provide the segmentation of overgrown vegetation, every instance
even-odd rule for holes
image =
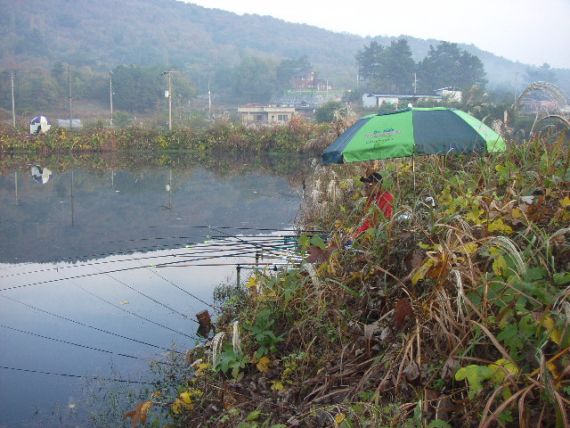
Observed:
[[[199,152],[207,152],[215,150],[231,150],[255,152],[282,151],[291,152],[309,152],[323,148],[337,136],[330,130],[330,124],[315,124],[296,117],[285,126],[250,128],[228,121],[219,121],[204,130],[196,130],[189,128],[182,128],[165,133],[154,130],[135,127],[114,130],[97,128],[74,132],[70,132],[62,128],[57,128],[44,135],[32,136],[22,131],[16,131],[6,126],[0,128],[0,155],[19,151],[28,151],[46,155],[55,153],[142,150],[193,150]]]
[[[539,139],[520,145],[510,145],[506,154],[482,158],[430,157],[417,160],[415,178],[408,161],[388,161],[381,166],[388,176],[384,184],[396,195],[395,217],[360,236],[349,249],[337,249],[321,264],[305,264],[276,273],[257,270],[239,290],[239,300],[226,290],[227,309],[219,318],[216,338],[207,346],[194,349],[188,356],[188,372],[158,387],[159,401],[149,396],[137,417],[168,419],[173,426],[231,426],[250,427],[313,426],[402,426],[406,427],[527,426],[567,426],[570,397],[570,227],[570,162],[568,140],[561,137],[552,144]],[[304,208],[303,226],[332,230],[330,241],[340,243],[365,213],[355,177],[361,174],[353,167],[318,168]],[[325,245],[317,236],[300,239],[301,247]]]

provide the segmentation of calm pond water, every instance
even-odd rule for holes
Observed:
[[[293,224],[299,207],[302,178],[307,166],[289,159],[214,159],[200,162],[185,156],[170,155],[160,158],[90,159],[29,159],[4,162],[0,180],[0,426],[83,426],[89,401],[84,392],[98,383],[92,377],[141,381],[148,380],[148,360],[159,358],[171,347],[184,351],[196,343],[195,313],[209,308],[214,287],[221,282],[236,282],[235,262],[252,263],[254,255],[249,241],[263,239],[249,235],[281,235],[286,232],[257,229],[287,229]],[[84,378],[64,377],[57,374],[76,375]]]

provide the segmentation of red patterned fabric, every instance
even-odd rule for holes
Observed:
[[[368,198],[365,208],[367,213],[373,201],[383,214],[386,219],[390,219],[393,214],[393,207],[392,203],[393,199],[393,195],[390,192],[382,191]],[[372,216],[368,215],[365,219],[361,226],[357,229],[353,237],[356,238],[361,234],[370,228],[375,226],[377,222],[376,216]]]

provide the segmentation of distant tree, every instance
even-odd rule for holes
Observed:
[[[173,102],[175,106],[182,106],[187,105],[190,99],[196,96],[197,91],[193,83],[188,76],[182,73],[173,73],[172,77],[173,93]]]
[[[286,59],[281,61],[277,68],[276,73],[277,84],[278,84],[280,89],[285,89],[290,88],[292,79],[297,76],[303,76],[314,70],[306,55],[305,55],[297,59]]]
[[[416,68],[408,42],[404,38],[396,41],[392,41],[389,47],[385,47],[373,41],[361,51],[357,55],[357,60],[359,67],[359,72],[360,78],[364,80],[368,90],[372,91],[395,92],[411,93],[413,74]]]
[[[120,65],[113,70],[113,86],[115,95],[114,98],[115,107],[120,110],[125,110],[131,112],[143,112],[152,109],[156,104],[160,98],[164,86],[161,81],[160,72],[163,70],[156,68],[145,68],[135,65]]]
[[[403,93],[412,93],[413,74],[416,68],[408,42],[404,38],[396,41],[392,41],[390,46],[385,51],[385,69],[384,86],[387,91]]]
[[[335,101],[329,101],[318,108],[315,113],[315,120],[319,123],[331,122],[334,120],[334,116],[335,112],[342,107],[342,103]]]
[[[476,85],[482,88],[486,85],[485,73],[483,65],[479,58],[465,51],[458,48],[456,43],[442,42],[435,48],[431,45],[427,56],[420,63],[418,69],[418,76],[421,88],[425,91],[431,91],[442,87],[453,86],[465,90],[469,89],[471,86]]]
[[[15,97],[16,109],[19,111],[28,111],[33,113],[31,114],[39,113],[46,109],[51,108],[58,102],[58,89],[57,82],[51,76],[51,75],[43,70],[33,70],[29,72],[22,72],[16,73],[15,84]],[[6,85],[6,90],[11,91],[11,85]]]
[[[364,81],[367,89],[374,90],[380,86],[382,79],[386,72],[384,53],[385,48],[376,41],[372,41],[369,46],[364,46],[363,50],[358,52],[356,57],[358,65],[359,74],[359,78]]]
[[[115,95],[114,100],[117,109],[125,110],[131,112],[143,112],[156,108],[157,106],[164,97],[164,92],[167,88],[166,78],[161,74],[168,67],[141,67],[134,65],[122,65],[117,67],[113,71],[113,86]],[[173,103],[180,105],[185,104],[189,99],[195,95],[195,89],[191,82],[183,73],[177,72],[171,74],[172,81]]]
[[[259,58],[253,57],[247,57],[242,59],[241,63],[234,69],[232,86],[234,99],[241,103],[253,102],[266,103],[270,101],[276,86],[275,69],[270,66],[267,62]]]
[[[554,71],[548,63],[544,63],[541,67],[528,67],[526,70],[526,74],[528,83],[539,81],[545,81],[551,83],[555,83],[557,79],[556,80],[556,75]]]

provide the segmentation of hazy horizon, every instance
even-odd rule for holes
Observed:
[[[565,47],[570,37],[570,27],[566,25],[570,17],[570,0],[546,0],[542,2],[531,0],[481,0],[476,3],[467,3],[450,0],[434,0],[427,2],[416,0],[398,2],[357,0],[349,3],[333,3],[320,1],[306,2],[291,0],[286,3],[266,2],[262,0],[244,0],[237,2],[230,0],[180,0],[209,8],[221,9],[239,14],[253,14],[270,16],[290,22],[306,24],[337,32],[349,33],[365,37],[407,35],[424,39],[435,39],[475,45],[479,48],[514,61],[539,66],[545,63],[557,68],[570,68],[570,51]]]

